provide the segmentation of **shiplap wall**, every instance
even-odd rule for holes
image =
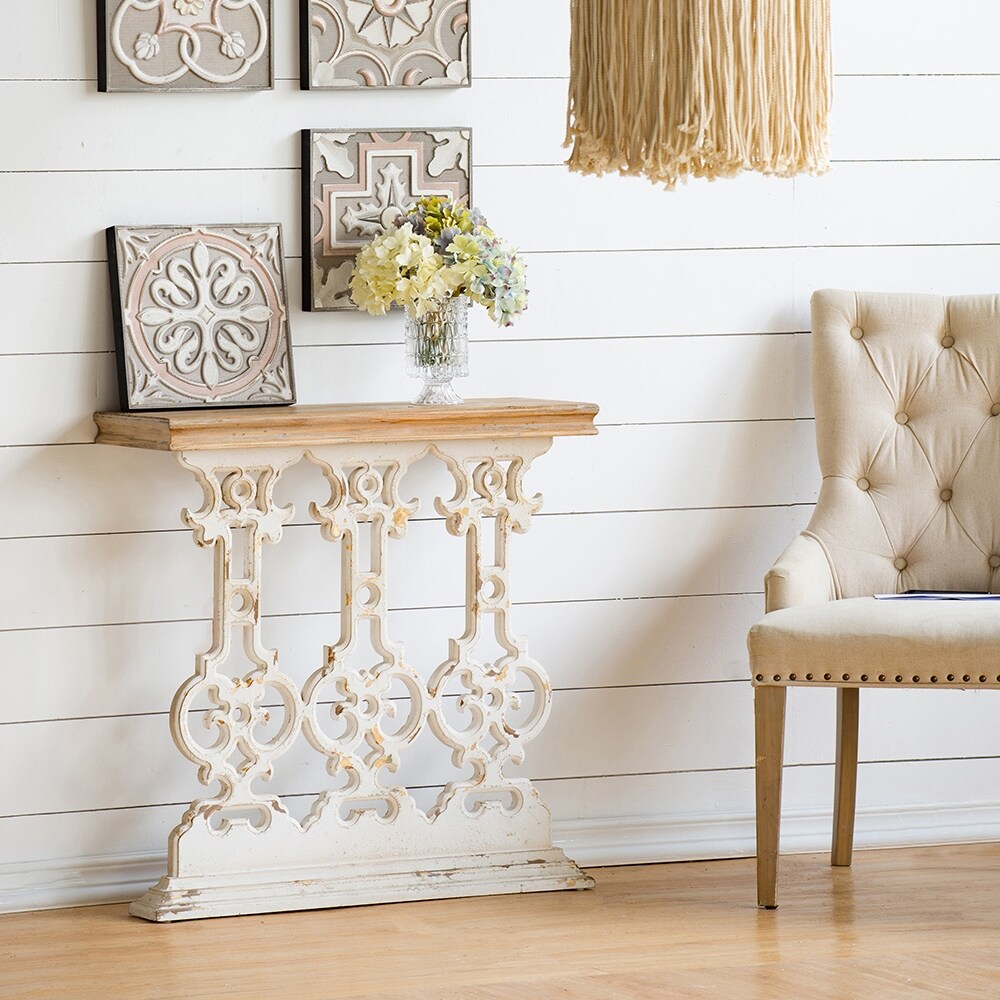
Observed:
[[[602,405],[600,438],[559,441],[532,475],[547,505],[514,553],[518,620],[557,687],[552,723],[531,750],[528,769],[555,811],[557,838],[586,864],[752,853],[752,715],[743,636],[760,611],[762,573],[808,516],[817,487],[808,383],[808,297],[817,286],[972,293],[1000,288],[1000,132],[987,124],[1000,99],[1000,8],[990,0],[834,0],[836,95],[833,173],[789,182],[752,177],[664,192],[640,180],[578,178],[561,167],[569,19],[566,0],[474,0],[474,88],[454,93],[300,94],[296,81],[295,3],[276,5],[276,85],[274,93],[158,96],[97,94],[93,0],[31,0],[0,40],[0,463],[0,910],[130,897],[162,869],[166,833],[200,787],[169,739],[165,708],[208,636],[210,558],[179,525],[179,508],[199,501],[194,483],[164,456],[92,446],[91,411],[115,405],[114,368],[102,233],[107,224],[281,220],[288,248],[299,246],[297,131],[304,127],[473,125],[475,202],[527,253],[534,296],[528,317],[508,332],[477,316],[467,394],[593,399]],[[864,698],[859,843],[879,844],[1000,836],[1000,704],[987,694],[868,693]],[[336,553],[307,522],[302,501],[320,490],[316,474],[301,466],[282,488],[300,511],[281,546],[266,553],[265,642],[280,647],[285,670],[304,678],[336,631]],[[300,401],[407,399],[398,320],[300,312],[297,257],[288,260]],[[422,666],[438,663],[459,623],[461,546],[425,513],[396,551],[393,630]],[[818,849],[825,841],[832,780],[833,702],[829,692],[792,692],[787,743],[786,846]],[[324,783],[317,756],[301,748],[280,761],[274,788],[299,809]],[[418,745],[403,778],[419,785],[445,780],[440,759]],[[430,490],[440,474],[422,467],[413,482]]]

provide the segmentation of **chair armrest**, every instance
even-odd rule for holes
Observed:
[[[819,541],[811,535],[803,533],[797,536],[785,550],[765,576],[765,612],[802,605],[826,603],[836,598],[835,581],[827,555]]]

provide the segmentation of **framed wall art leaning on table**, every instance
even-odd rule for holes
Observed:
[[[126,411],[293,404],[295,397],[281,231],[280,225],[201,226],[112,227],[107,230],[108,251],[121,409]]]

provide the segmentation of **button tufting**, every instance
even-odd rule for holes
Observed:
[[[989,559],[989,565],[991,569],[996,569],[1000,568],[1000,555],[993,554]]]
[[[950,348],[954,345],[955,341],[952,336],[946,336],[942,339],[941,343],[944,348]]]
[[[864,335],[864,331],[860,327],[856,326],[851,329],[850,334],[853,339],[858,340],[862,339]]]
[[[908,415],[904,412],[900,412],[895,415],[895,420],[898,424],[903,425],[907,424],[909,419]]]
[[[991,416],[1000,416],[1000,403],[995,403],[991,408],[990,412]]]
[[[946,488],[940,491],[940,499],[946,503],[952,500],[953,494],[952,490]]]
[[[908,564],[906,559],[902,557],[897,557],[893,564],[896,570],[901,572],[906,569]]]
[[[870,490],[871,486],[870,481],[866,478],[862,477],[857,481],[857,485],[859,489],[866,492]]]

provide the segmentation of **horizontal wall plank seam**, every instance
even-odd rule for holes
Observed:
[[[742,773],[754,771],[753,764],[742,767],[711,768],[697,769],[611,773],[596,775],[577,775],[561,777],[531,778],[532,782],[539,785],[551,782],[573,782],[615,778],[638,778],[681,775],[693,775],[719,773]],[[110,813],[163,808],[185,808],[189,801],[154,803],[97,808],[0,815],[0,820],[26,819],[39,817]],[[982,755],[981,756],[874,759],[859,760],[859,766],[876,765],[907,765],[927,763],[962,763],[970,761],[1000,761],[1000,756]],[[829,768],[835,766],[832,761],[785,764],[786,769],[808,769]],[[280,796],[285,800],[315,798],[322,790]],[[431,791],[444,787],[439,785],[421,786],[411,784],[410,789],[417,791]]]
[[[808,331],[790,330],[772,330],[770,331],[685,333],[604,335],[584,338],[574,337],[532,337],[529,343],[580,344],[591,344],[603,342],[690,340],[702,341],[718,338],[754,338],[804,335]],[[293,344],[294,351],[318,349],[344,349],[401,347],[405,341],[393,339],[367,342],[363,341]],[[0,358],[39,357],[114,356],[114,350],[63,351],[28,351],[0,352]],[[470,337],[470,344],[498,344],[505,345],[525,342],[523,338],[511,337]]]
[[[44,175],[129,174],[133,173],[182,175],[188,173],[258,173],[273,172],[298,174],[302,168],[298,165],[256,166],[242,164],[211,167],[195,167],[55,168],[25,169],[0,169],[0,176],[19,175],[39,176]],[[837,158],[830,159],[831,165],[862,164],[958,163],[1000,163],[1000,157],[869,157]],[[567,165],[563,160],[556,161],[487,163],[478,161],[472,165],[474,170],[564,169]]]
[[[573,255],[588,255],[718,253],[729,253],[877,249],[987,249],[1000,247],[1000,242],[986,241],[971,242],[871,243],[836,243],[706,246],[687,246],[662,248],[642,247],[552,249],[519,247],[519,251],[525,256],[539,255],[563,257]],[[106,258],[86,259],[33,259],[0,261],[0,267],[11,266],[67,265],[73,264],[107,265]],[[286,255],[285,261],[300,261],[300,256]]]
[[[699,598],[764,596],[762,591],[685,593],[658,595],[564,599],[544,601],[515,601],[513,607],[528,607],[558,605],[642,601],[678,600]],[[0,628],[0,634],[60,630],[79,628],[113,628],[143,625],[156,625],[210,622],[209,617],[195,617],[115,622],[87,623],[72,623],[27,627]],[[461,605],[441,605],[437,606],[410,606],[389,608],[390,612],[436,611],[462,609]],[[306,612],[276,615],[262,614],[262,619],[312,617],[338,613],[332,609],[328,611]]]
[[[299,164],[260,166],[240,164],[209,167],[202,166],[182,167],[89,167],[14,169],[0,169],[0,176],[88,175],[95,174],[159,174],[182,175],[192,173],[229,173],[233,174],[288,173],[297,175],[302,171]],[[855,157],[851,158],[830,158],[831,165],[864,164],[959,163],[1000,163],[999,157]],[[566,162],[559,160],[555,161],[504,163],[473,162],[473,170],[517,170],[566,169]]]
[[[553,686],[552,691],[558,693],[575,693],[597,691],[617,691],[729,685],[745,685],[750,683],[749,675],[745,678],[711,678],[683,681],[667,681],[656,683],[618,684],[579,686]],[[169,718],[169,710],[159,711],[135,712],[42,718],[31,718],[0,721],[0,727],[25,726],[145,718]],[[261,702],[259,707],[269,709],[283,707],[283,702]],[[451,702],[463,696],[458,693],[445,693],[441,696]],[[534,690],[530,687],[518,687],[517,694],[530,694]],[[400,703],[410,700],[405,697],[389,697],[388,701]],[[315,703],[321,706],[332,706],[337,702],[320,700]]]
[[[584,338],[576,337],[532,337],[529,343],[580,344],[590,344],[602,342],[684,340],[694,340],[701,341],[718,338],[751,338],[789,336],[800,336],[809,332],[800,330],[762,330],[758,331],[741,331],[688,333],[602,335]],[[398,347],[403,345],[403,339],[365,341],[292,344],[296,351],[312,349],[344,349]],[[114,356],[115,352],[108,350],[69,351],[28,351],[0,352],[0,358],[25,357],[37,357]],[[470,337],[470,344],[504,344],[523,343],[525,339],[512,336]]]
[[[798,501],[789,503],[730,505],[689,506],[553,511],[540,511],[533,514],[534,519],[667,513],[728,511],[733,510],[785,510],[795,508],[810,508],[814,506],[814,501],[803,502]],[[99,531],[0,536],[0,542],[11,541],[26,541],[71,538],[121,537],[126,536],[142,537],[156,535],[189,535],[192,529],[184,527],[114,531]],[[410,516],[407,523],[442,523],[446,518],[435,516]],[[285,528],[319,526],[313,520],[292,520],[285,523]]]

